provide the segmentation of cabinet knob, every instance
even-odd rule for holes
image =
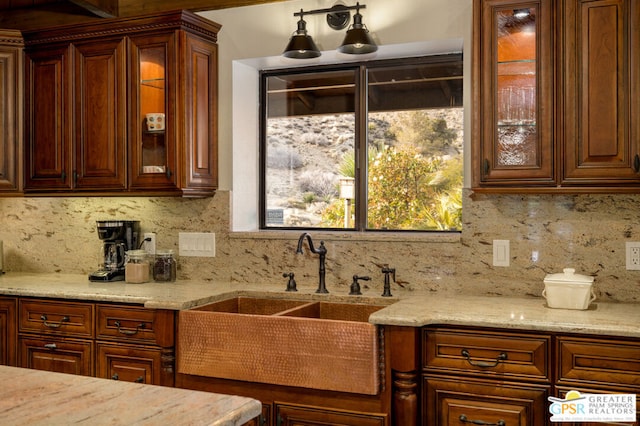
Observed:
[[[113,374],[111,378],[114,380],[119,380],[119,376],[116,372],[115,374]]]

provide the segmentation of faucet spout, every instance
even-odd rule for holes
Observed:
[[[300,235],[297,246],[296,253],[301,254],[303,253],[303,249],[302,249],[305,238],[306,238],[311,252],[319,255],[319,286],[315,293],[328,293],[326,286],[325,278],[326,272],[326,256],[327,250],[324,244],[324,240],[320,242],[320,246],[316,249],[314,246],[313,241],[310,234],[305,232]]]

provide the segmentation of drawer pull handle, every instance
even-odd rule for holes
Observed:
[[[140,329],[144,329],[146,324],[142,323],[141,323],[137,326],[135,330],[129,330],[123,329],[121,326],[121,322],[117,321],[114,323],[117,328],[118,332],[124,335],[131,336],[136,335],[139,331]]]
[[[461,350],[461,354],[467,361],[470,365],[483,368],[489,368],[497,366],[500,362],[507,359],[507,354],[503,352],[499,354],[494,362],[476,361],[471,360],[470,352],[465,349]]]
[[[134,380],[134,382],[139,383],[144,383],[144,377],[142,376],[140,376]],[[114,380],[119,380],[119,376],[118,373],[114,373],[111,378]]]
[[[459,416],[459,420],[463,423],[469,423],[477,425],[490,426],[506,426],[506,424],[504,420],[499,420],[495,423],[491,423],[485,422],[481,420],[469,420],[466,415],[462,414]]]
[[[44,325],[49,328],[57,328],[61,327],[62,323],[67,322],[70,320],[68,316],[64,316],[58,323],[47,322],[47,316],[43,314],[42,316],[41,314],[41,320],[43,320]]]
[[[48,343],[50,344],[46,344],[45,343],[44,348],[48,349],[53,350],[57,349],[57,345],[54,343]]]

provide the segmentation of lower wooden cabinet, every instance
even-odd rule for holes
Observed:
[[[640,394],[640,339],[605,336],[593,336],[564,333],[538,333],[522,330],[435,325],[422,328],[421,368],[422,374],[420,424],[432,426],[481,424],[498,426],[527,425],[551,425],[550,397],[564,399],[570,391],[598,394]],[[636,399],[636,413],[640,413],[640,399]],[[640,415],[634,423],[613,423],[640,425]],[[580,423],[580,425],[605,424],[600,422]]]
[[[159,385],[174,386],[174,311],[147,309],[140,306],[30,298],[18,298],[17,315],[11,311],[11,304],[8,300],[5,306],[0,298],[0,321],[13,315],[14,335],[16,321],[18,325],[17,345],[13,343],[14,351],[17,346],[18,360],[13,364],[22,367]],[[12,339],[10,326],[6,331],[7,338]],[[5,331],[0,327],[0,339]]]
[[[549,386],[533,386],[520,383],[500,382],[489,381],[480,379],[462,379],[458,377],[429,377],[424,379],[423,387],[425,391],[423,412],[426,414],[422,424],[429,425],[468,425],[534,426],[543,425],[548,417],[546,409],[549,392]]]
[[[423,378],[422,389],[422,424],[438,426],[474,424],[505,426],[536,426],[546,424],[549,416],[547,412],[547,400],[552,388],[552,378],[550,365],[552,341],[552,335],[534,333],[485,329],[438,327],[426,327],[423,332],[422,363]]]

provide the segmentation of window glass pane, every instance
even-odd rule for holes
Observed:
[[[345,205],[349,211],[354,200],[341,200],[340,182],[343,177],[353,178],[352,167],[354,163],[355,139],[356,70],[349,70],[285,74],[266,76],[263,84],[266,88],[264,135],[263,139],[264,181],[263,195],[264,199],[263,226],[269,228],[352,228],[354,224],[349,212],[345,213]]]
[[[461,230],[461,206],[463,179],[463,130],[462,87],[462,62],[460,58],[455,61],[416,64],[368,69],[368,82],[367,207],[367,228],[374,230]]]
[[[341,67],[290,72],[265,72],[262,77],[263,113],[261,144],[262,173],[261,228],[302,228],[422,231],[442,230],[457,231],[461,230],[461,206],[463,175],[462,55],[443,56],[372,62]]]

